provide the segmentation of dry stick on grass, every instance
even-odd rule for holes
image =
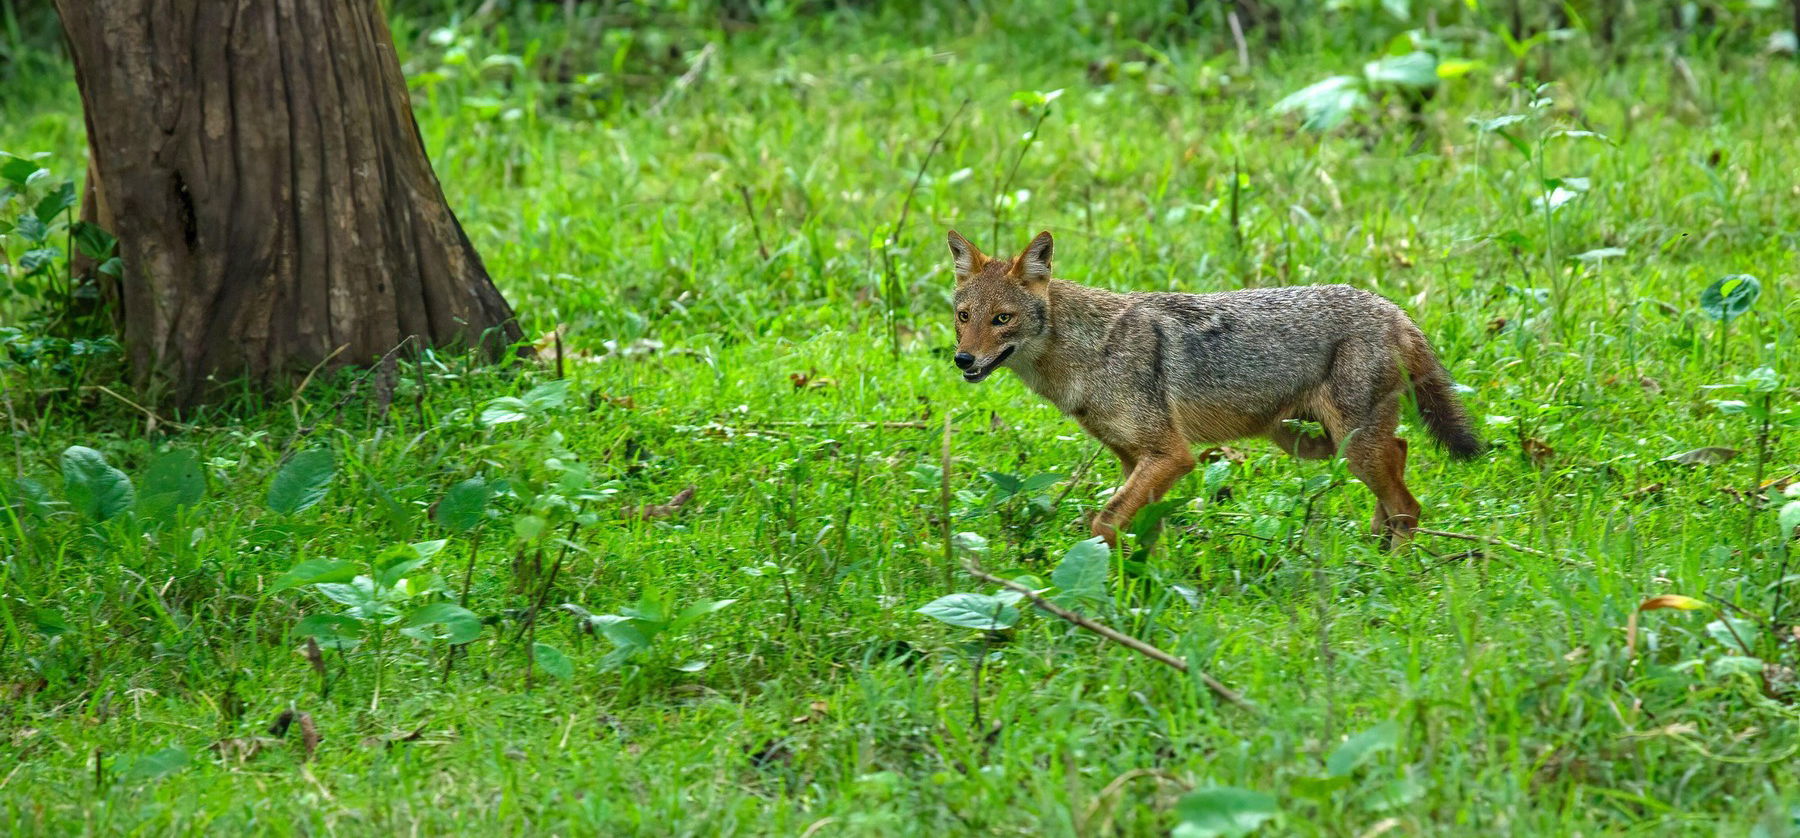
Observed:
[[[1194,675],[1218,697],[1244,710],[1256,712],[1256,708],[1238,693],[1205,673],[1189,666],[1187,662],[1167,652],[1091,619],[1070,611],[1044,598],[1027,586],[988,573],[972,562],[965,562],[964,570],[977,579],[1023,595],[1037,607],[1059,618],[1179,671]]]
[[[1489,544],[1506,548],[1523,554],[1546,558],[1550,558],[1570,564],[1569,560],[1556,557],[1546,552],[1516,544],[1497,537],[1420,528],[1413,531],[1418,534],[1428,535]]]

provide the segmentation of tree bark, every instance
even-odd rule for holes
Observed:
[[[423,148],[389,30],[376,0],[55,0],[73,56],[90,138],[90,178],[84,214],[118,236],[125,270],[117,292],[123,339],[137,385],[191,405],[219,382],[242,376],[267,384],[332,358],[335,363],[369,362],[413,335],[430,346],[499,349],[520,336],[519,328],[445,199]]]

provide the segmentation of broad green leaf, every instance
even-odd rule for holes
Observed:
[[[532,413],[542,413],[563,406],[566,402],[570,381],[566,379],[557,379],[537,385],[523,395],[523,401]]]
[[[189,449],[173,449],[159,455],[151,461],[144,475],[144,486],[139,498],[140,513],[154,519],[161,519],[172,510],[196,504],[203,498],[205,490],[205,479],[197,453]]]
[[[296,587],[324,583],[341,583],[353,580],[358,574],[360,567],[357,563],[326,558],[302,560],[278,578],[271,584],[271,591],[275,592]]]
[[[406,616],[401,629],[403,634],[421,640],[445,639],[454,644],[464,644],[474,640],[480,636],[482,625],[479,617],[467,609],[450,602],[440,602],[427,605],[413,611]]]
[[[1022,484],[1018,476],[1010,474],[990,471],[983,473],[983,477],[995,485],[1004,493],[1009,496],[1019,493]]]
[[[954,626],[977,629],[991,630],[1010,628],[1020,616],[1018,610],[995,597],[976,593],[955,593],[940,598],[920,608],[917,612]]]
[[[49,229],[46,224],[34,215],[20,215],[16,220],[12,233],[29,242],[35,244],[43,244],[49,236]]]
[[[1734,274],[1723,277],[1709,285],[1701,294],[1700,305],[1703,312],[1713,319],[1724,322],[1734,319],[1748,311],[1760,296],[1761,286],[1757,278],[1747,274]]]
[[[383,618],[396,615],[396,609],[384,599],[371,576],[359,575],[347,583],[318,583],[313,586],[316,591],[330,599],[350,608],[351,615],[360,620]]]
[[[122,780],[133,783],[142,783],[156,781],[187,768],[191,763],[190,755],[184,750],[178,747],[172,747],[132,759],[117,772]]]
[[[1268,794],[1234,787],[1217,787],[1193,791],[1181,798],[1176,807],[1179,822],[1172,832],[1172,838],[1214,838],[1218,836],[1239,836],[1248,834],[1279,814],[1275,798]]]
[[[1766,667],[1765,662],[1757,658],[1738,655],[1727,655],[1710,662],[1709,671],[1715,675],[1726,676],[1742,674],[1747,675],[1760,675]]]
[[[77,202],[73,182],[65,182],[57,189],[44,195],[33,210],[33,214],[43,223],[48,224],[65,211],[76,205]]]
[[[1107,577],[1111,556],[1111,550],[1101,538],[1095,537],[1078,542],[1070,549],[1053,572],[1051,580],[1063,597],[1092,602],[1110,602],[1111,598],[1107,583]]]
[[[90,258],[97,260],[105,260],[113,257],[113,252],[117,242],[115,237],[97,225],[82,221],[78,221],[69,228],[78,249]]]
[[[1402,808],[1416,801],[1426,793],[1427,787],[1410,777],[1400,777],[1389,781],[1371,791],[1363,801],[1364,808],[1374,812],[1384,812]]]
[[[1274,113],[1299,112],[1303,118],[1303,128],[1316,132],[1328,131],[1338,125],[1354,111],[1366,103],[1367,98],[1359,87],[1359,80],[1351,76],[1334,76],[1311,85],[1285,97],[1272,107]]]
[[[66,494],[73,507],[89,520],[103,522],[131,508],[135,495],[132,485],[124,473],[108,464],[100,452],[81,446],[71,446],[63,452],[61,460]]]
[[[19,186],[25,186],[41,168],[35,162],[8,155],[0,165],[0,177]]]
[[[695,602],[684,609],[671,620],[667,630],[671,632],[678,632],[705,616],[716,612],[735,603],[737,599],[725,599],[723,600]]]
[[[480,419],[482,425],[487,426],[523,421],[529,417],[529,407],[523,400],[513,397],[501,397],[489,401],[483,410]]]
[[[487,482],[481,477],[474,477],[453,485],[438,503],[435,514],[438,523],[453,532],[467,532],[478,526],[485,518],[486,510],[492,491]]]
[[[1760,629],[1757,623],[1751,620],[1723,614],[1720,619],[1710,622],[1706,627],[1707,634],[1723,647],[1734,652],[1748,653],[1756,647]]]
[[[1794,538],[1796,534],[1796,528],[1800,528],[1800,501],[1790,501],[1781,508],[1778,518],[1779,531],[1783,540]]]
[[[1396,747],[1400,730],[1399,722],[1388,720],[1370,729],[1351,737],[1341,744],[1328,756],[1326,766],[1330,776],[1348,776],[1379,753]]]
[[[1384,85],[1412,89],[1428,89],[1438,85],[1437,59],[1432,53],[1420,51],[1405,55],[1385,57],[1365,64],[1364,74],[1371,85]]]
[[[594,615],[588,618],[588,623],[622,649],[641,650],[649,647],[652,642],[651,636],[642,631],[637,623],[628,617],[617,615]]]
[[[295,627],[295,634],[301,637],[312,637],[320,646],[345,651],[355,648],[360,642],[363,636],[363,627],[361,622],[348,616],[328,614],[314,614],[303,618]]]
[[[566,655],[556,647],[543,643],[533,643],[533,658],[536,665],[545,672],[560,680],[570,680],[574,675],[572,663]]]
[[[333,452],[326,447],[299,452],[280,468],[271,483],[267,496],[267,507],[273,511],[285,515],[292,515],[316,505],[325,497],[335,472]]]
[[[1031,494],[1039,492],[1066,479],[1066,475],[1055,473],[1041,473],[1023,480],[1018,489],[1018,494]]]

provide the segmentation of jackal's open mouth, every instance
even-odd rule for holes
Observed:
[[[986,365],[966,371],[963,376],[966,381],[972,383],[980,382],[1001,366],[1006,359],[1013,353],[1015,347],[1009,346]]]

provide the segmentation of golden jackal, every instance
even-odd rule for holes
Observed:
[[[1473,458],[1482,450],[1443,367],[1414,323],[1396,305],[1371,293],[1342,285],[1273,288],[1211,293],[1116,293],[1051,278],[1052,236],[1043,231],[1013,260],[988,258],[954,230],[947,235],[954,261],[957,350],[954,360],[968,382],[979,382],[1003,365],[1109,448],[1120,459],[1126,482],[1092,520],[1092,532],[1111,543],[1143,506],[1158,499],[1195,465],[1190,446],[1261,435],[1299,458],[1328,458],[1342,448],[1350,471],[1370,488],[1378,500],[1371,528],[1391,546],[1407,540],[1419,522],[1420,506],[1403,482],[1407,443],[1396,436],[1400,394],[1409,384],[1425,427],[1458,459]],[[1295,419],[1320,423],[1326,437],[1297,434],[1287,422]]]

